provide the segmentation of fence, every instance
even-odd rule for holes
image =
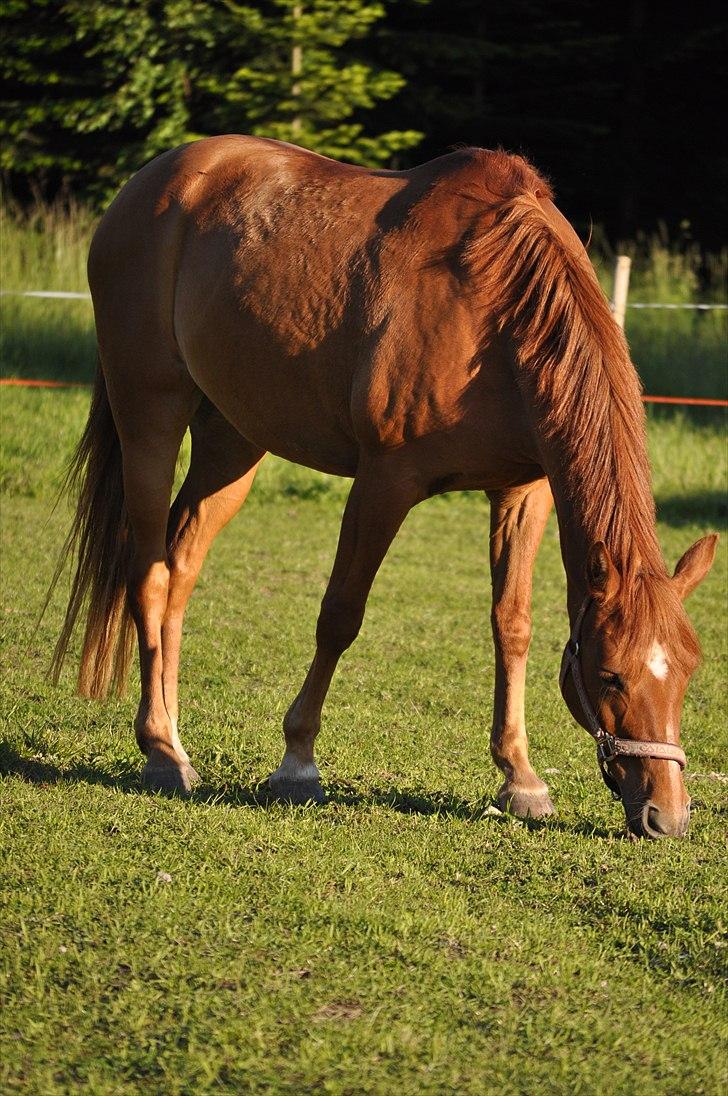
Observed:
[[[628,302],[628,295],[631,261],[630,256],[618,255],[615,263],[613,297],[610,308],[619,326],[624,329],[626,311],[627,307],[639,309],[690,310],[706,311],[717,310],[728,310],[728,304],[663,303],[659,302]],[[643,395],[643,402],[679,405],[708,406],[728,407],[728,401],[719,399],[657,396]]]

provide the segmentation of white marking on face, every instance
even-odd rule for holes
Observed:
[[[662,681],[666,679],[668,672],[668,663],[666,653],[663,647],[656,641],[652,645],[647,662],[647,667],[656,679]]]
[[[286,752],[280,766],[272,775],[271,773],[272,778],[282,778],[289,781],[313,780],[318,781],[320,778],[319,770],[314,762],[302,762],[293,754],[287,751]]]

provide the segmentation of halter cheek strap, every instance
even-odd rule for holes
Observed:
[[[680,746],[666,742],[640,741],[617,738],[603,728],[586,692],[581,670],[580,651],[580,635],[583,622],[592,599],[588,596],[582,604],[575,619],[570,638],[565,651],[560,673],[559,684],[562,691],[567,676],[570,671],[587,725],[587,729],[596,742],[598,762],[603,779],[616,800],[620,800],[621,796],[617,782],[608,769],[608,765],[614,758],[622,756],[663,759],[675,761],[683,771],[686,766],[686,755]]]

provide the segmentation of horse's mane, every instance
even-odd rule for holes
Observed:
[[[570,246],[553,227],[541,202],[552,198],[551,188],[523,158],[502,153],[481,153],[488,191],[499,199],[489,206],[485,228],[468,245],[467,260],[471,279],[492,327],[509,334],[514,344],[520,383],[526,396],[535,403],[536,420],[545,440],[556,448],[571,502],[592,544],[603,540],[622,578],[618,605],[614,606],[615,623],[623,623],[634,654],[647,650],[656,637],[673,640],[673,655],[687,664],[695,655],[696,639],[669,581],[657,539],[641,387],[622,332],[613,318],[594,271],[582,247]]]

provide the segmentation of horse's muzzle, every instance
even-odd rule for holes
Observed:
[[[658,807],[650,801],[646,801],[642,809],[641,814],[632,820],[630,827],[637,836],[642,836],[652,839],[683,836],[688,828],[690,817],[690,807],[689,803],[684,807],[673,810]]]

